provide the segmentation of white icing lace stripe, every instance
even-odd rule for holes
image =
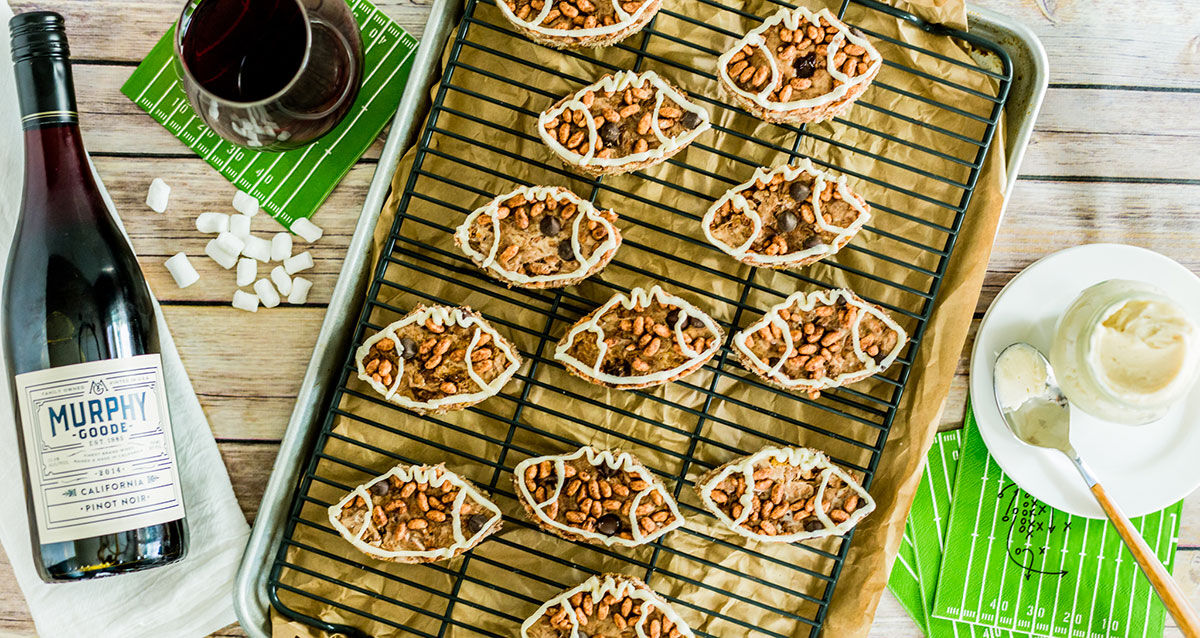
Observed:
[[[685,521],[675,501],[657,479],[629,453],[623,452],[616,455],[610,450],[599,450],[588,445],[568,455],[553,455],[529,458],[517,465],[513,471],[522,499],[534,505],[534,512],[540,522],[555,529],[597,541],[609,547],[616,545],[634,547],[650,542],[683,525]],[[608,536],[562,523],[546,515],[543,510],[559,499],[562,488],[566,480],[564,470],[566,462],[575,460],[586,456],[586,462],[595,467],[606,465],[615,470],[628,472],[637,476],[649,485],[632,497],[630,513],[624,522],[629,526],[633,540],[628,540],[616,535]],[[637,521],[636,509],[641,499],[656,491],[662,495],[664,504],[674,517],[671,523],[659,527],[649,535],[643,535]],[[552,461],[557,479],[556,490],[539,504],[527,487],[525,477],[526,470],[548,460]]]
[[[456,230],[456,242],[464,254],[479,264],[482,269],[494,271],[499,276],[519,284],[542,283],[568,280],[584,276],[612,250],[617,247],[615,226],[607,219],[588,201],[561,187],[534,186],[519,188],[499,196],[472,212]],[[574,256],[581,266],[572,271],[566,271],[551,275],[541,275],[531,276],[505,268],[495,259],[501,244],[500,222],[495,214],[501,205],[516,195],[522,195],[529,201],[544,201],[551,199],[576,205],[577,211],[571,224],[570,240]],[[608,232],[606,239],[597,245],[591,257],[585,260],[579,240],[582,221],[586,218],[600,223]],[[493,241],[486,255],[475,249],[470,242],[470,232],[479,216],[486,214],[492,218]]]
[[[596,380],[616,386],[624,386],[646,383],[663,383],[713,355],[720,349],[723,333],[713,319],[682,298],[667,293],[655,284],[648,292],[639,287],[631,290],[629,294],[616,293],[605,305],[593,312],[588,320],[577,323],[557,345],[554,358]],[[676,342],[689,359],[674,368],[642,375],[618,376],[602,372],[602,365],[608,349],[603,328],[598,324],[601,318],[619,304],[628,310],[636,306],[648,307],[654,299],[664,305],[675,305],[680,311],[674,329]],[[686,345],[682,328],[690,317],[698,318],[711,333],[711,342],[703,352],[696,352]],[[597,333],[597,360],[588,364],[567,353],[579,335],[585,331]]]
[[[730,90],[752,101],[759,106],[770,111],[789,111],[817,107],[842,99],[854,87],[872,78],[882,64],[882,57],[868,40],[853,33],[826,7],[815,13],[804,7],[798,7],[793,10],[784,8],[766,20],[758,27],[752,30],[718,58],[718,72],[726,90]],[[762,46],[765,41],[763,33],[771,27],[782,22],[784,27],[793,30],[799,27],[801,17],[821,29],[819,19],[824,18],[838,29],[838,33],[827,46],[827,70],[833,78],[843,83],[829,92],[809,99],[799,99],[786,102],[775,102],[768,99],[775,88],[781,74],[775,54]],[[756,46],[763,49],[771,69],[771,80],[763,90],[756,93],[744,90],[735,83],[728,70],[730,59],[746,45]],[[865,55],[870,61],[870,68],[864,73],[851,77],[833,65],[833,59],[846,40],[867,49]]]
[[[504,0],[500,0],[496,4],[509,20],[522,27],[545,35],[581,38],[607,35],[624,29],[638,21],[652,3],[652,0],[647,0],[638,7],[633,14],[626,13],[620,6],[619,0],[610,0],[619,20],[612,25],[589,28],[567,29],[559,29],[540,26],[548,14],[558,3],[547,0],[537,15],[534,20],[520,20]],[[598,3],[605,0],[593,0]]]
[[[769,170],[764,167],[757,168],[749,180],[729,190],[708,209],[701,222],[706,239],[726,253],[740,260],[750,257],[757,261],[765,263],[782,263],[798,261],[810,256],[837,252],[838,244],[847,242],[858,233],[870,218],[870,212],[861,199],[849,189],[846,176],[838,175],[835,180],[830,174],[817,168],[806,158],[797,163],[781,165]],[[814,177],[811,196],[815,224],[820,229],[836,235],[832,244],[823,243],[804,250],[776,255],[770,255],[750,250],[761,235],[763,226],[761,217],[753,205],[741,193],[759,182],[768,183],[777,175],[782,174],[786,183],[798,178],[803,172]],[[719,209],[728,202],[734,211],[746,215],[752,222],[753,231],[748,239],[740,246],[732,246],[713,235],[713,226]],[[839,227],[825,221],[822,216],[820,196],[826,183],[832,180],[843,200],[859,214],[847,227]]]
[[[734,348],[745,356],[758,373],[787,388],[802,388],[817,390],[834,387],[882,372],[892,364],[907,341],[907,333],[891,317],[871,304],[863,301],[847,289],[834,289],[808,293],[796,292],[780,303],[771,307],[760,320],[735,334],[732,340]],[[810,311],[819,304],[833,306],[839,297],[859,310],[850,329],[854,354],[865,367],[861,370],[839,374],[835,377],[824,376],[816,379],[794,378],[781,373],[782,362],[798,354],[790,337],[790,327],[779,314],[780,310],[789,308],[799,301],[798,311]],[[859,333],[860,324],[868,313],[897,334],[897,341],[892,350],[878,363],[861,348]],[[779,325],[784,334],[789,334],[779,364],[772,366],[765,362],[746,345],[747,339],[769,324]]]
[[[471,483],[441,466],[397,466],[372,480],[355,488],[338,502],[328,508],[329,519],[333,527],[356,548],[371,555],[393,558],[416,558],[439,559],[454,556],[458,550],[471,547],[488,532],[502,515],[498,507],[477,491]],[[403,483],[413,481],[440,488],[447,482],[460,489],[454,502],[450,522],[455,543],[435,550],[385,550],[361,540],[372,523],[373,502],[370,487],[393,476]],[[469,538],[464,536],[460,510],[468,493],[477,504],[490,511],[494,514],[481,529]],[[343,508],[357,497],[362,497],[366,505],[366,513],[361,527],[356,533],[345,526],[339,518]]]
[[[389,325],[365,340],[356,352],[358,376],[389,401],[410,409],[431,410],[447,405],[477,402],[497,394],[519,368],[520,359],[506,340],[485,321],[461,308],[445,306],[429,306],[419,312],[415,312]],[[465,328],[476,327],[465,353],[465,359],[468,375],[481,390],[471,393],[458,393],[427,401],[415,401],[398,393],[404,364],[403,349],[397,330],[414,323],[422,325],[432,318],[435,324],[443,326],[455,325]],[[390,388],[374,380],[365,370],[365,360],[372,346],[383,338],[392,338],[396,348],[398,364],[394,383]],[[488,384],[475,372],[471,355],[483,333],[490,335],[492,344],[504,353],[510,364]]]
[[[875,501],[849,474],[831,462],[823,452],[812,448],[792,447],[767,447],[755,453],[725,467],[702,485],[698,486],[698,493],[704,506],[737,534],[762,542],[787,543],[846,533],[875,508]],[[814,496],[817,500],[814,512],[826,527],[821,530],[796,532],[791,534],[765,535],[747,529],[743,524],[750,515],[755,492],[753,475],[756,467],[763,461],[781,463],[796,467],[803,471],[816,468],[822,469],[821,481]],[[861,505],[841,523],[835,523],[824,513],[820,505],[830,473],[837,476],[860,498]],[[734,473],[741,473],[746,481],[746,488],[739,502],[742,506],[742,514],[736,519],[731,519],[711,497],[713,490]]]
[[[708,111],[691,102],[688,97],[667,83],[653,71],[636,72],[632,71],[622,71],[612,75],[606,75],[595,83],[577,91],[571,98],[542,112],[539,116],[537,128],[542,139],[553,151],[569,163],[584,166],[612,167],[639,162],[649,159],[659,159],[689,144],[697,137],[711,127]],[[657,92],[656,103],[651,128],[662,144],[658,147],[620,157],[604,158],[594,157],[596,141],[598,134],[594,121],[588,117],[588,151],[582,155],[568,149],[558,141],[557,134],[546,131],[545,124],[561,115],[567,110],[581,109],[590,113],[590,109],[582,101],[583,95],[590,91],[597,93],[608,91],[615,93],[628,88],[642,88],[648,81]],[[668,138],[659,130],[657,112],[665,96],[671,98],[682,110],[696,114],[701,122],[693,129],[684,131],[674,137]]]
[[[572,628],[569,638],[580,638],[579,625],[574,606],[570,603],[570,598],[579,593],[590,596],[595,607],[605,596],[610,594],[617,600],[630,598],[641,602],[641,620],[634,626],[637,638],[649,638],[648,630],[644,625],[650,610],[658,610],[666,618],[672,621],[683,637],[694,638],[694,634],[685,621],[651,589],[639,580],[629,577],[620,577],[609,574],[602,574],[590,578],[574,588],[561,593],[545,602],[541,607],[522,624],[520,637],[529,638],[529,630],[544,617],[547,611],[561,605],[568,610],[567,616]]]

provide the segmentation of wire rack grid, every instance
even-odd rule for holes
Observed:
[[[527,363],[500,395],[458,414],[420,416],[387,403],[357,381],[350,351],[309,462],[298,484],[279,550],[268,579],[268,593],[277,612],[332,633],[430,636],[509,636],[549,596],[603,570],[639,576],[676,606],[701,636],[817,636],[824,622],[854,534],[778,548],[747,544],[719,527],[687,489],[702,472],[768,444],[819,446],[870,486],[1007,95],[1013,69],[1004,51],[986,40],[934,25],[875,0],[844,0],[836,10],[885,49],[885,69],[849,115],[824,126],[767,126],[718,98],[711,60],[770,13],[792,4],[779,0],[754,0],[757,11],[732,0],[697,0],[686,13],[668,4],[640,35],[599,53],[556,52],[531,45],[508,26],[491,0],[467,0],[402,192],[352,343],[358,343],[418,303],[470,304],[519,346]],[[667,387],[626,393],[606,391],[567,376],[550,351],[569,326],[614,293],[655,282],[708,308],[730,336],[794,290],[847,285],[900,320],[912,339],[890,370],[866,383],[824,392],[818,400],[776,389],[740,369],[727,344],[704,369]],[[849,176],[876,213],[863,232],[873,240],[853,242],[831,263],[801,271],[766,272],[734,264],[704,241],[697,221],[711,202],[758,167],[801,158]],[[714,130],[665,165],[618,178],[584,179],[564,169],[541,146],[533,126],[541,109],[607,72],[655,67],[713,112]],[[464,215],[514,184],[561,184],[620,214],[626,240],[606,272],[581,285],[555,291],[504,289],[479,271],[449,240]],[[519,515],[510,470],[523,459],[599,442],[634,452],[673,490],[689,525],[633,552],[553,539]],[[506,513],[504,531],[456,561],[419,566],[382,564],[347,549],[325,519],[325,509],[343,493],[396,463],[444,463],[482,485]],[[996,66],[969,63],[864,27],[886,16],[995,54]],[[993,90],[983,91],[945,79],[935,71],[945,65],[986,77]],[[946,99],[933,99],[898,86],[907,75],[933,84]],[[890,182],[872,176],[871,165],[883,165],[907,178]],[[927,122],[931,110],[954,126]]]

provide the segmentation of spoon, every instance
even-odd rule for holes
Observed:
[[[1076,451],[1070,441],[1070,405],[1057,383],[1051,366],[1043,354],[1030,344],[1018,342],[1006,347],[997,358],[994,373],[995,398],[1007,426],[1017,439],[1030,446],[1057,450],[1069,457],[1113,525],[1183,633],[1190,638],[1200,638],[1200,617],[1187,601],[1186,596],[1118,505],[1112,500]]]

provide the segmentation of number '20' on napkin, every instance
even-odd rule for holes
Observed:
[[[1117,638],[1163,635],[1164,608],[1108,521],[1086,519],[1049,508],[1016,486],[988,453],[969,406],[963,428],[957,431],[939,433],[931,450],[889,586],[929,637],[970,636],[981,638],[1023,638],[1030,635],[1060,638]],[[1171,570],[1176,548],[1182,502],[1158,512],[1132,520],[1167,568]]]

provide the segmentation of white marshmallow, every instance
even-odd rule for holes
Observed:
[[[252,217],[259,212],[260,204],[259,200],[253,196],[239,190],[235,194],[232,203],[234,209],[243,214]]]
[[[284,260],[283,265],[287,274],[291,275],[313,267],[314,263],[312,256],[307,250]]]
[[[253,258],[265,263],[270,262],[271,246],[271,242],[265,239],[254,236],[249,236],[245,238],[245,243],[242,252],[245,256]]]
[[[265,308],[273,308],[279,305],[280,301],[280,296],[273,286],[270,280],[264,278],[256,281],[253,288],[262,304]]]
[[[200,279],[199,275],[184,252],[180,252],[165,261],[165,266],[180,288],[185,288],[195,283]]]
[[[163,213],[167,209],[171,187],[165,183],[161,178],[154,178],[151,183],[148,192],[146,202],[147,206],[158,213]]]
[[[251,217],[241,214],[229,216],[229,232],[238,237],[244,239],[250,235],[251,221]]]
[[[311,243],[315,242],[322,237],[323,233],[322,229],[306,218],[299,218],[294,221],[290,229],[294,233],[303,238],[306,242]]]
[[[292,280],[285,270],[282,266],[277,266],[272,269],[270,276],[271,280],[279,291],[280,295],[285,297],[291,294],[292,286]]]
[[[237,261],[236,276],[236,285],[240,287],[251,285],[257,278],[258,266],[258,262],[251,258],[243,257]]]
[[[245,244],[244,240],[227,231],[222,233],[214,240],[223,251],[236,257],[241,254]]]
[[[203,212],[196,219],[196,227],[199,232],[204,233],[220,233],[230,231],[230,215],[224,213],[210,212]]]
[[[293,247],[293,242],[291,234],[287,232],[279,232],[274,235],[271,240],[271,252],[270,257],[271,261],[281,262],[291,256]]]
[[[312,286],[312,282],[302,277],[295,277],[292,281],[292,289],[287,298],[288,304],[304,304],[307,300],[309,292]]]
[[[232,300],[232,307],[249,312],[256,312],[259,304],[259,299],[256,295],[240,290],[234,292]]]
[[[218,238],[209,241],[206,245],[204,253],[211,258],[223,268],[227,270],[233,267],[237,261],[238,257],[238,253],[230,252],[222,246]]]

